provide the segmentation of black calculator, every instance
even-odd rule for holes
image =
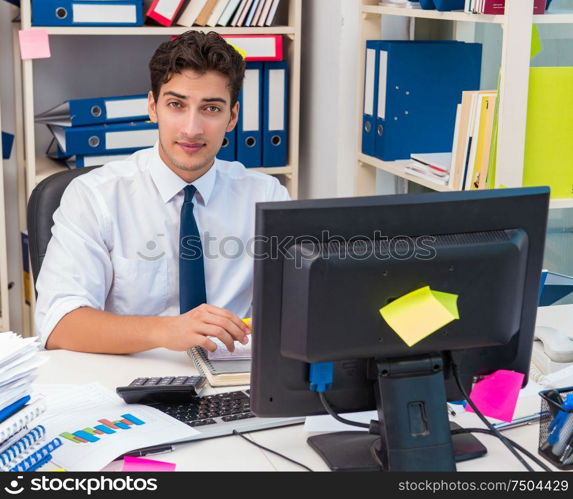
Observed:
[[[179,402],[186,402],[198,397],[205,386],[206,382],[206,378],[202,376],[182,376],[176,377],[162,377],[138,378],[132,381],[128,386],[118,387],[116,389],[117,394],[123,398],[128,403],[140,403],[145,404]]]

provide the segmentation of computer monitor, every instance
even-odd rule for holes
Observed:
[[[253,412],[262,417],[317,415],[326,412],[317,392],[309,390],[310,364],[334,361],[332,386],[324,395],[338,413],[378,409],[381,436],[356,432],[312,444],[333,468],[337,461],[356,469],[367,469],[373,442],[380,447],[377,458],[389,470],[455,470],[446,401],[463,398],[452,376],[452,364],[458,365],[463,388],[469,391],[473,381],[500,369],[513,370],[527,375],[530,363],[549,204],[549,188],[531,188],[401,195],[343,199],[264,203],[257,205],[255,249],[251,399]],[[382,318],[379,309],[396,299],[427,285],[436,291],[458,294],[459,318],[409,348]]]

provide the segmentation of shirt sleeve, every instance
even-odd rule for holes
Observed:
[[[109,231],[109,219],[106,215],[104,206],[97,194],[85,185],[82,178],[78,178],[71,182],[63,194],[60,205],[54,214],[54,223],[52,234],[36,285],[38,295],[35,313],[35,328],[44,348],[50,334],[61,319],[70,312],[81,307],[88,307],[103,310],[112,283],[113,273],[110,255],[106,242],[106,235]]]
[[[268,197],[267,201],[271,202],[278,201],[290,201],[291,199],[287,189],[279,182],[276,178],[272,177],[272,182],[270,188],[267,195]]]

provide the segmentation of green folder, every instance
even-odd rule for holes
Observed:
[[[536,67],[530,69],[530,76],[525,154],[523,177],[523,186],[535,186],[546,185],[551,188],[551,199],[573,198],[573,67]]]

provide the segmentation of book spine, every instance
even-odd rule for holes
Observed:
[[[503,15],[505,10],[505,0],[485,0],[483,8],[483,14],[494,15]]]

